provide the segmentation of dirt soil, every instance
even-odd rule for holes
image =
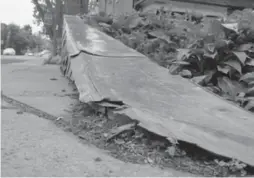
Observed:
[[[1,102],[2,120],[2,126],[1,135],[2,139],[1,150],[1,176],[6,177],[59,177],[66,177],[101,176],[105,177],[124,176],[190,176],[192,175],[170,169],[164,170],[146,165],[133,164],[124,162],[114,158],[107,154],[107,152],[97,148],[84,140],[80,140],[72,134],[69,134],[58,128],[49,120],[56,119],[54,117],[39,111],[27,105],[13,101],[5,97]]]
[[[125,162],[138,163],[143,165],[147,164],[164,169],[174,168],[174,169],[199,176],[239,176],[254,175],[254,169],[248,166],[241,168],[237,166],[240,162],[219,156],[206,151],[191,144],[179,141],[177,145],[172,145],[167,139],[143,129],[135,126],[135,121],[125,116],[118,114],[109,114],[105,116],[101,108],[93,108],[84,103],[80,103],[78,100],[78,94],[71,97],[77,102],[68,111],[72,116],[72,120],[59,119],[56,123],[60,126],[64,126],[66,131],[72,132],[81,139],[93,144],[99,148],[107,150],[112,156]]]

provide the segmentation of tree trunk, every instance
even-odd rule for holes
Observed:
[[[54,56],[58,54],[59,53],[58,49],[58,45],[57,40],[58,42],[58,38],[61,38],[62,26],[62,14],[63,16],[62,11],[63,5],[61,0],[57,0],[56,3],[55,11],[54,15],[53,28],[53,54]]]

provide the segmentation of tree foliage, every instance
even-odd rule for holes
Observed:
[[[46,24],[45,21],[45,14],[48,12],[52,14],[52,17],[54,17],[54,11],[56,4],[54,0],[32,0],[32,2],[34,5],[34,10],[33,15],[36,20],[37,24],[43,24],[43,29],[44,33],[50,37],[52,40],[53,36],[53,24],[51,25]]]
[[[32,27],[29,25],[25,25],[25,26],[21,28],[21,27],[15,24],[3,24],[2,22],[1,27],[1,38],[3,43],[1,44],[1,48],[2,50],[6,48],[14,48],[16,52],[16,54],[20,55],[25,53],[27,49],[33,49],[37,47],[38,47],[39,50],[43,48],[44,44],[44,41],[40,36],[32,34]]]
[[[24,30],[31,35],[32,33],[32,27],[30,25],[26,25],[23,27],[23,31]]]

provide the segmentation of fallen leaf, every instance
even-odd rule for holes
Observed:
[[[120,126],[120,127],[113,128],[110,133],[110,136],[107,137],[107,142],[111,140],[120,134],[126,131],[134,129],[134,127],[138,124],[135,122],[133,123],[132,123]]]

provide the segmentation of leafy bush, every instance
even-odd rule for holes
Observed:
[[[229,16],[224,20],[206,18],[196,14],[188,14],[182,15],[160,9],[158,14],[144,14],[136,12],[130,15],[123,15],[117,18],[112,18],[104,14],[103,18],[90,18],[90,23],[109,35],[121,41],[128,46],[142,53],[163,67],[167,67],[172,74],[178,74],[195,82],[217,94],[229,100],[233,101],[248,110],[254,111],[254,14],[252,10],[248,9],[241,11],[236,11]]]

